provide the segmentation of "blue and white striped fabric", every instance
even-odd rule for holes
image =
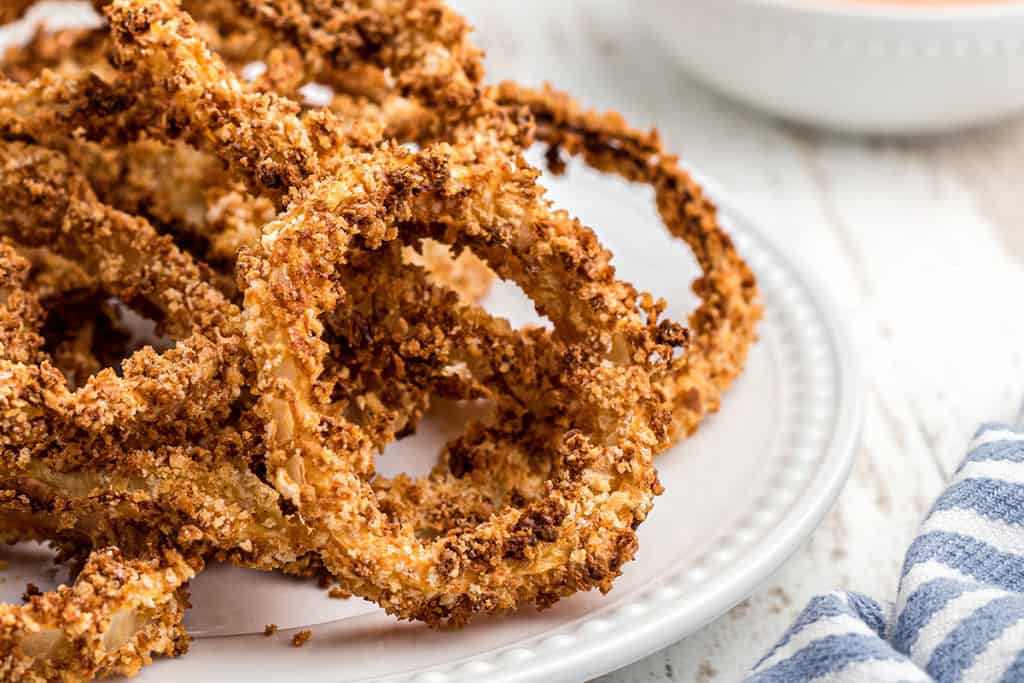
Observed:
[[[761,683],[814,681],[818,683],[889,682],[1024,682],[1024,432],[993,424],[983,426],[975,436],[970,452],[943,494],[938,498],[907,553],[895,604],[881,604],[861,594],[837,592],[814,598],[774,648],[755,666],[746,683]]]

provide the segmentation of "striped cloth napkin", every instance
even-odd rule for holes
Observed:
[[[776,645],[752,670],[745,683],[814,681],[818,683],[889,682],[1024,682],[1024,432],[994,423],[981,427],[972,442],[969,454],[942,495],[937,500],[906,555],[896,603],[881,604],[861,594],[837,592],[814,598]]]

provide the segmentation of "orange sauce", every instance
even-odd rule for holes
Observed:
[[[973,5],[996,4],[1010,4],[1016,0],[854,0],[859,4],[888,5],[935,6],[956,6]]]

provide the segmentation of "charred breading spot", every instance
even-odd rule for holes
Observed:
[[[538,609],[547,609],[551,607],[559,601],[562,597],[556,592],[551,592],[539,594],[535,602]]]
[[[22,595],[22,601],[27,602],[34,598],[42,595],[42,592],[38,586],[33,583],[28,583],[25,590]]]
[[[668,319],[659,321],[656,339],[658,343],[671,347],[685,349],[689,344],[691,336],[690,330]]]
[[[541,542],[553,543],[559,539],[559,528],[567,515],[567,510],[559,501],[551,500],[546,500],[531,506],[523,513],[513,529],[512,533],[505,543],[504,557],[521,560],[526,559],[527,550]]]
[[[449,446],[447,450],[447,458],[449,470],[454,477],[461,479],[467,474],[473,471],[474,467],[474,449],[455,443]]]
[[[437,566],[437,570],[442,577],[450,578],[454,578],[458,576],[460,570],[461,564],[458,554],[450,549],[446,549],[441,552]]]
[[[406,196],[414,193],[419,190],[421,182],[421,176],[413,168],[403,167],[388,171],[385,182],[391,187],[392,196],[391,202],[397,202]]]
[[[130,93],[119,90],[108,85],[97,76],[90,74],[87,76],[88,82],[83,90],[86,96],[79,112],[69,118],[73,120],[86,114],[106,118],[112,117],[129,110],[137,104],[137,97]]]

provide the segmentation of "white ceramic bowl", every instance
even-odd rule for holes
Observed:
[[[722,93],[778,116],[808,124],[859,133],[904,134],[932,133],[984,124],[1024,110],[1024,2],[998,2],[935,7],[893,4],[878,5],[850,0],[644,0],[640,5],[653,31],[689,72]]]

